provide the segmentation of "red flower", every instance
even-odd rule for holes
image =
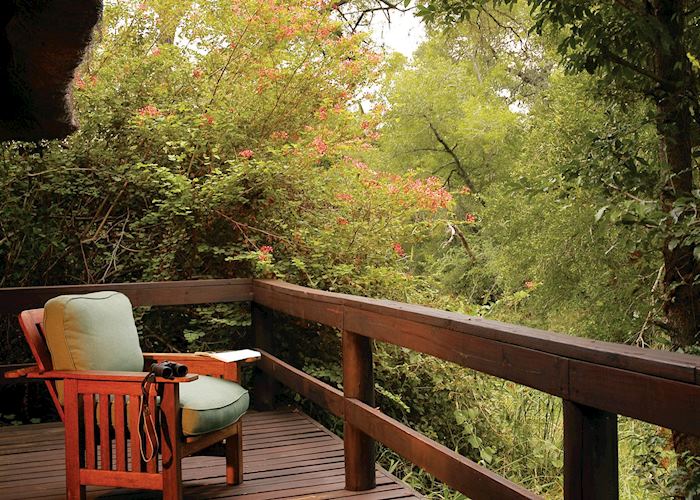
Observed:
[[[239,152],[239,156],[244,157],[242,158],[248,159],[252,158],[254,154],[252,150],[248,149],[246,149]]]
[[[474,223],[477,221],[477,217],[474,214],[468,213],[465,215],[465,219],[467,223]]]
[[[138,110],[139,115],[143,116],[152,117],[157,117],[162,115],[162,112],[156,107],[152,105],[148,105],[143,107]]]
[[[323,155],[327,152],[328,148],[328,146],[323,140],[320,136],[316,136],[312,142],[312,144],[318,153],[318,154]]]
[[[267,245],[260,247],[259,251],[258,260],[261,261],[267,261],[270,256],[273,252],[273,247],[268,245]]]
[[[459,194],[466,195],[470,194],[471,193],[471,189],[467,186],[463,186],[459,192]]]
[[[192,73],[192,76],[197,79],[201,78],[203,75],[203,71],[200,69],[199,68],[195,68]]]
[[[531,281],[526,281],[524,284],[525,288],[529,289],[533,289],[535,286],[535,282]]]
[[[349,222],[346,218],[342,217],[338,217],[337,219],[337,223],[340,225],[347,225]]]
[[[368,171],[369,169],[368,165],[362,161],[356,160],[357,161],[353,161],[353,165],[357,168],[364,171]]]
[[[347,201],[351,201],[354,199],[352,195],[345,193],[339,193],[341,194],[337,194],[336,197],[338,200]]]
[[[322,121],[327,119],[327,110],[325,107],[321,107],[318,112],[319,116],[319,119],[322,120]]]
[[[277,40],[282,40],[286,38],[292,38],[297,34],[297,30],[294,28],[290,26],[284,26],[280,31],[277,36]]]
[[[392,244],[392,247],[393,251],[400,257],[401,257],[405,256],[405,252],[402,247],[400,243],[396,242]]]
[[[161,54],[161,50],[157,47],[156,47],[151,51],[151,55],[154,56],[159,56]]]
[[[212,125],[214,122],[214,118],[210,115],[207,113],[206,113],[202,115],[203,119],[207,122],[208,125]]]
[[[76,75],[75,78],[75,86],[80,90],[81,90],[85,89],[86,85],[85,81],[84,81],[80,75]]]
[[[447,190],[443,188],[441,180],[437,177],[432,176],[425,180],[416,179],[407,183],[403,187],[404,192],[408,193],[412,193],[418,197],[418,203],[420,207],[436,212],[440,208],[446,208],[452,199],[452,195]]]

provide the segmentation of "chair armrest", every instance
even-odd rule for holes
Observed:
[[[235,363],[225,363],[209,357],[196,355],[189,353],[143,353],[144,359],[144,370],[149,370],[151,364],[167,361],[176,362],[184,365],[188,367],[190,373],[209,376],[220,376],[229,371],[237,372],[238,369]]]
[[[186,365],[191,373],[222,378],[240,383],[240,366],[248,360],[226,361],[222,361],[209,356],[191,353],[143,353],[144,359],[144,369],[149,370],[150,364],[167,360],[180,363]]]
[[[27,378],[52,379],[68,379],[97,381],[114,382],[141,382],[148,374],[148,372],[103,371],[82,370],[78,371],[57,371],[36,372],[27,373]],[[199,378],[197,374],[188,374],[187,376],[170,379],[158,377],[154,380],[158,383],[182,383],[191,382]]]
[[[235,361],[223,361],[206,355],[191,353],[143,353],[144,359],[159,362],[168,360],[184,364],[188,362],[224,364],[238,364],[256,362],[260,357],[243,359]]]
[[[25,377],[29,374],[41,371],[37,364],[32,366],[26,367],[20,369],[8,371],[3,374],[4,378],[9,379],[16,379]]]
[[[177,363],[186,364],[187,362],[208,363],[221,363],[221,361],[205,356],[197,355],[193,353],[143,353],[144,360],[157,362],[168,361],[179,362]]]

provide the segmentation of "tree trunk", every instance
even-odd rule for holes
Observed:
[[[658,41],[656,51],[656,74],[661,82],[657,99],[657,129],[660,140],[660,158],[663,171],[664,184],[661,194],[661,203],[664,211],[671,212],[678,199],[692,197],[693,177],[691,130],[691,103],[692,75],[684,38],[684,20],[685,0],[657,0],[655,16],[666,29],[669,39]],[[693,255],[694,246],[671,243],[674,239],[670,234],[664,242],[663,254],[665,267],[664,284],[664,308],[665,320],[674,346],[680,348],[695,345],[698,339],[700,299],[695,281],[700,271]],[[693,455],[700,456],[700,438],[673,432],[674,447],[678,453],[689,452]],[[670,220],[668,230],[675,223]]]

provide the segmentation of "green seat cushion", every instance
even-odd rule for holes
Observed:
[[[224,428],[238,421],[245,413],[249,406],[249,396],[248,391],[238,384],[233,382],[208,376],[200,376],[196,381],[179,384],[182,434],[186,436],[194,436],[204,434]],[[111,403],[111,420],[115,422],[115,406]],[[126,412],[130,403],[129,396],[126,396]],[[99,411],[94,414],[99,425]],[[160,405],[160,398],[157,398],[157,404]],[[109,400],[113,402],[113,396]],[[127,420],[127,426],[131,423]]]
[[[196,381],[180,384],[180,405],[182,409],[182,433],[187,436],[193,436],[207,433],[224,428],[236,422],[247,410],[249,406],[249,396],[248,391],[238,384],[227,380],[206,376],[200,376]]]
[[[144,362],[133,315],[132,306],[128,298],[119,292],[104,291],[81,295],[67,295],[55,297],[47,302],[44,308],[44,333],[55,370],[95,370],[118,371],[142,371]],[[63,396],[62,384],[57,384],[60,400]]]

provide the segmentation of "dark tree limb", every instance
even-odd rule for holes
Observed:
[[[461,243],[463,247],[471,259],[472,263],[476,262],[476,257],[471,248],[466,238],[459,228],[454,224],[450,224],[450,228],[454,231]]]
[[[471,192],[475,194],[477,193],[475,186],[463,165],[459,157],[456,153],[456,148],[458,147],[458,143],[451,147],[438,131],[431,121],[426,117],[425,117],[428,122],[429,127],[434,136],[443,148],[441,151],[447,153],[452,159],[452,164],[454,164],[456,169]],[[479,201],[483,204],[483,199]]]

